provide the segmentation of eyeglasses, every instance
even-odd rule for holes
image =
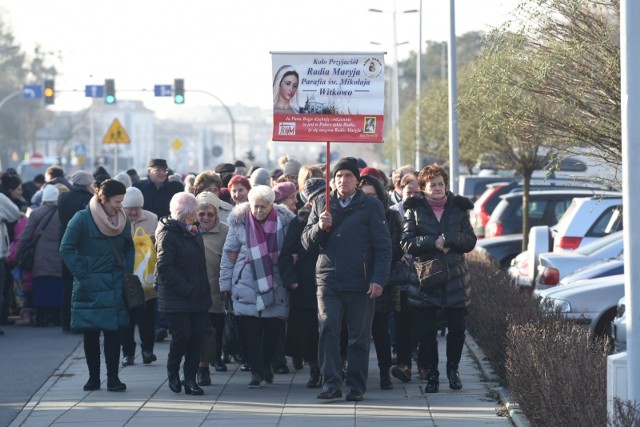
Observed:
[[[199,212],[198,215],[200,217],[205,217],[211,218],[215,217],[216,214],[211,212]]]

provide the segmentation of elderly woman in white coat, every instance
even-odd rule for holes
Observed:
[[[288,316],[289,307],[288,290],[283,285],[278,266],[278,255],[283,246],[286,231],[291,220],[294,216],[287,207],[279,205],[274,205],[275,195],[270,187],[260,185],[251,189],[248,196],[248,201],[237,206],[233,209],[228,219],[229,230],[223,250],[220,279],[220,288],[222,292],[231,292],[233,308],[237,318],[251,368],[252,377],[248,388],[260,388],[263,381],[273,383],[271,363],[275,347],[285,330],[285,320]]]

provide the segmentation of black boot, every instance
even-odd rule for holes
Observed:
[[[91,391],[100,389],[100,357],[99,348],[97,353],[90,349],[88,345],[85,345],[85,350],[86,362],[88,367],[89,373],[89,379],[82,389],[85,391]]]
[[[110,391],[118,392],[125,391],[126,389],[126,384],[122,383],[119,379],[118,375],[116,373],[115,375],[111,374],[113,375],[108,375],[107,384],[107,390]]]
[[[249,388],[261,388],[263,379],[262,375],[259,373],[252,373],[252,378],[248,385]]]
[[[310,368],[310,377],[307,383],[306,384],[306,388],[318,388],[322,386],[322,375],[321,375],[319,367],[314,367],[316,368],[311,367],[313,368]]]
[[[199,367],[198,370],[196,380],[197,378],[197,384],[200,386],[210,386],[212,383],[210,375],[210,371],[208,367]]]
[[[85,384],[83,387],[84,392],[85,391],[90,391],[99,390],[100,388],[100,379],[98,374],[98,376],[94,376],[90,375],[89,379]]]
[[[203,389],[199,387],[196,381],[192,379],[193,380],[187,380],[183,381],[184,391],[185,389],[185,394],[196,395],[203,395],[204,393]]]
[[[389,368],[381,368],[380,371],[380,388],[383,390],[390,390],[394,388],[393,384],[391,380],[390,375]]]
[[[447,371],[447,375],[449,382],[450,389],[454,390],[458,390],[462,389],[462,385],[459,373],[457,369],[448,369]]]
[[[173,373],[169,372],[168,375],[168,384],[170,389],[175,393],[180,393],[182,390],[182,384],[180,380],[180,377],[178,373]]]
[[[436,369],[436,371],[429,370],[427,373],[427,378],[426,380],[427,382],[425,386],[424,391],[426,393],[437,393],[439,390],[439,373]]]

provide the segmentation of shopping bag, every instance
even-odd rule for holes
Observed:
[[[146,233],[143,228],[139,226],[136,229],[133,238],[135,250],[134,272],[139,278],[144,290],[148,291],[152,290],[155,282],[154,272],[157,260],[156,250],[150,234]]]

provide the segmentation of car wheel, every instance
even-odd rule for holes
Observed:
[[[601,317],[597,323],[595,328],[594,333],[596,337],[606,339],[607,341],[607,345],[609,349],[610,354],[613,350],[614,341],[612,335],[612,322],[616,315],[617,309],[616,307],[612,307],[605,312]]]

